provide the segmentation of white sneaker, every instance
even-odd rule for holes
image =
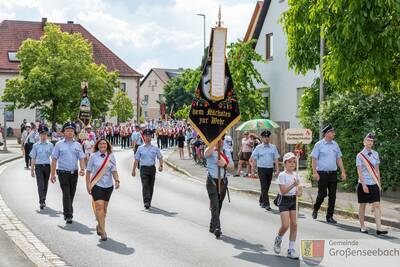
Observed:
[[[288,249],[288,252],[287,257],[289,258],[298,260],[299,258],[294,249]]]
[[[275,239],[274,246],[274,251],[276,254],[280,254],[281,250],[281,246],[282,240],[278,235]]]

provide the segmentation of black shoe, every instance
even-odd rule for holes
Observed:
[[[214,236],[215,234],[216,238],[221,238],[219,237],[223,234],[222,233],[220,228],[216,228],[214,232]]]
[[[360,231],[361,233],[368,234],[368,230],[367,229],[363,230],[361,227]]]
[[[268,211],[272,210],[270,209],[272,208],[268,205],[264,208]]]
[[[312,218],[315,220],[316,220],[318,215],[318,211],[317,210],[313,210],[312,214]]]
[[[213,226],[210,225],[209,230],[210,233],[214,233],[215,230]]]
[[[327,218],[326,221],[331,224],[337,224],[337,221],[335,220],[331,217],[329,218]]]
[[[72,222],[73,222],[71,217],[67,217],[66,220],[67,225],[68,224],[72,224]]]
[[[104,233],[105,234],[101,236],[101,241],[107,241],[108,237],[107,239],[107,235],[105,231]]]
[[[45,208],[46,206],[47,205],[43,202],[44,203],[40,203],[40,208],[41,210]]]
[[[150,204],[149,203],[145,203],[144,206],[144,207],[147,211],[150,207]]]
[[[376,229],[376,234],[379,235],[384,235],[388,234],[388,231],[384,230],[383,231],[377,230]]]

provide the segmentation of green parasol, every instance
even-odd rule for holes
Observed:
[[[256,119],[248,121],[247,121],[243,123],[237,128],[236,127],[236,131],[257,131],[274,128],[279,128],[279,125],[273,121],[268,119]]]

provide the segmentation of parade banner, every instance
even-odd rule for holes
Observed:
[[[225,54],[226,36],[227,28],[217,27],[212,29],[207,58],[203,67],[202,77],[195,91],[195,95],[193,99],[189,116],[189,122],[208,146],[214,146],[219,139],[232,127],[240,120],[240,114],[239,107],[236,95],[234,91],[234,85],[226,58]]]
[[[81,83],[82,94],[82,98],[79,109],[79,116],[78,118],[83,125],[83,128],[85,128],[85,126],[89,125],[91,120],[92,115],[91,111],[91,107],[90,102],[88,96],[88,83],[89,82],[85,81]]]

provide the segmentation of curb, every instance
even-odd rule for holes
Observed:
[[[176,171],[181,173],[194,179],[200,180],[199,178],[192,175],[187,171],[177,166],[166,158],[163,159],[165,163]],[[381,224],[383,225],[400,229],[400,222],[396,220],[391,219],[382,217],[381,220]],[[335,208],[335,213],[342,216],[354,219],[358,219],[358,213],[346,211],[347,210],[339,209]],[[230,186],[228,186],[229,189],[237,192],[258,195],[260,194],[260,191],[255,190],[241,189]],[[313,209],[313,203],[305,201],[299,201],[299,206],[304,208]],[[365,215],[365,221],[372,223],[375,223],[375,218],[369,215]],[[277,196],[275,195],[277,194],[269,193],[269,197],[273,199]],[[321,206],[320,211],[326,211],[326,207]]]
[[[8,237],[19,249],[34,265],[39,267],[60,266],[70,266],[64,262],[61,258],[53,253],[26,227],[8,207],[0,194],[0,230],[4,231]],[[20,154],[19,156],[14,156],[4,160],[0,161],[0,166],[4,165],[7,163],[23,158]],[[1,168],[0,173],[4,170]]]

